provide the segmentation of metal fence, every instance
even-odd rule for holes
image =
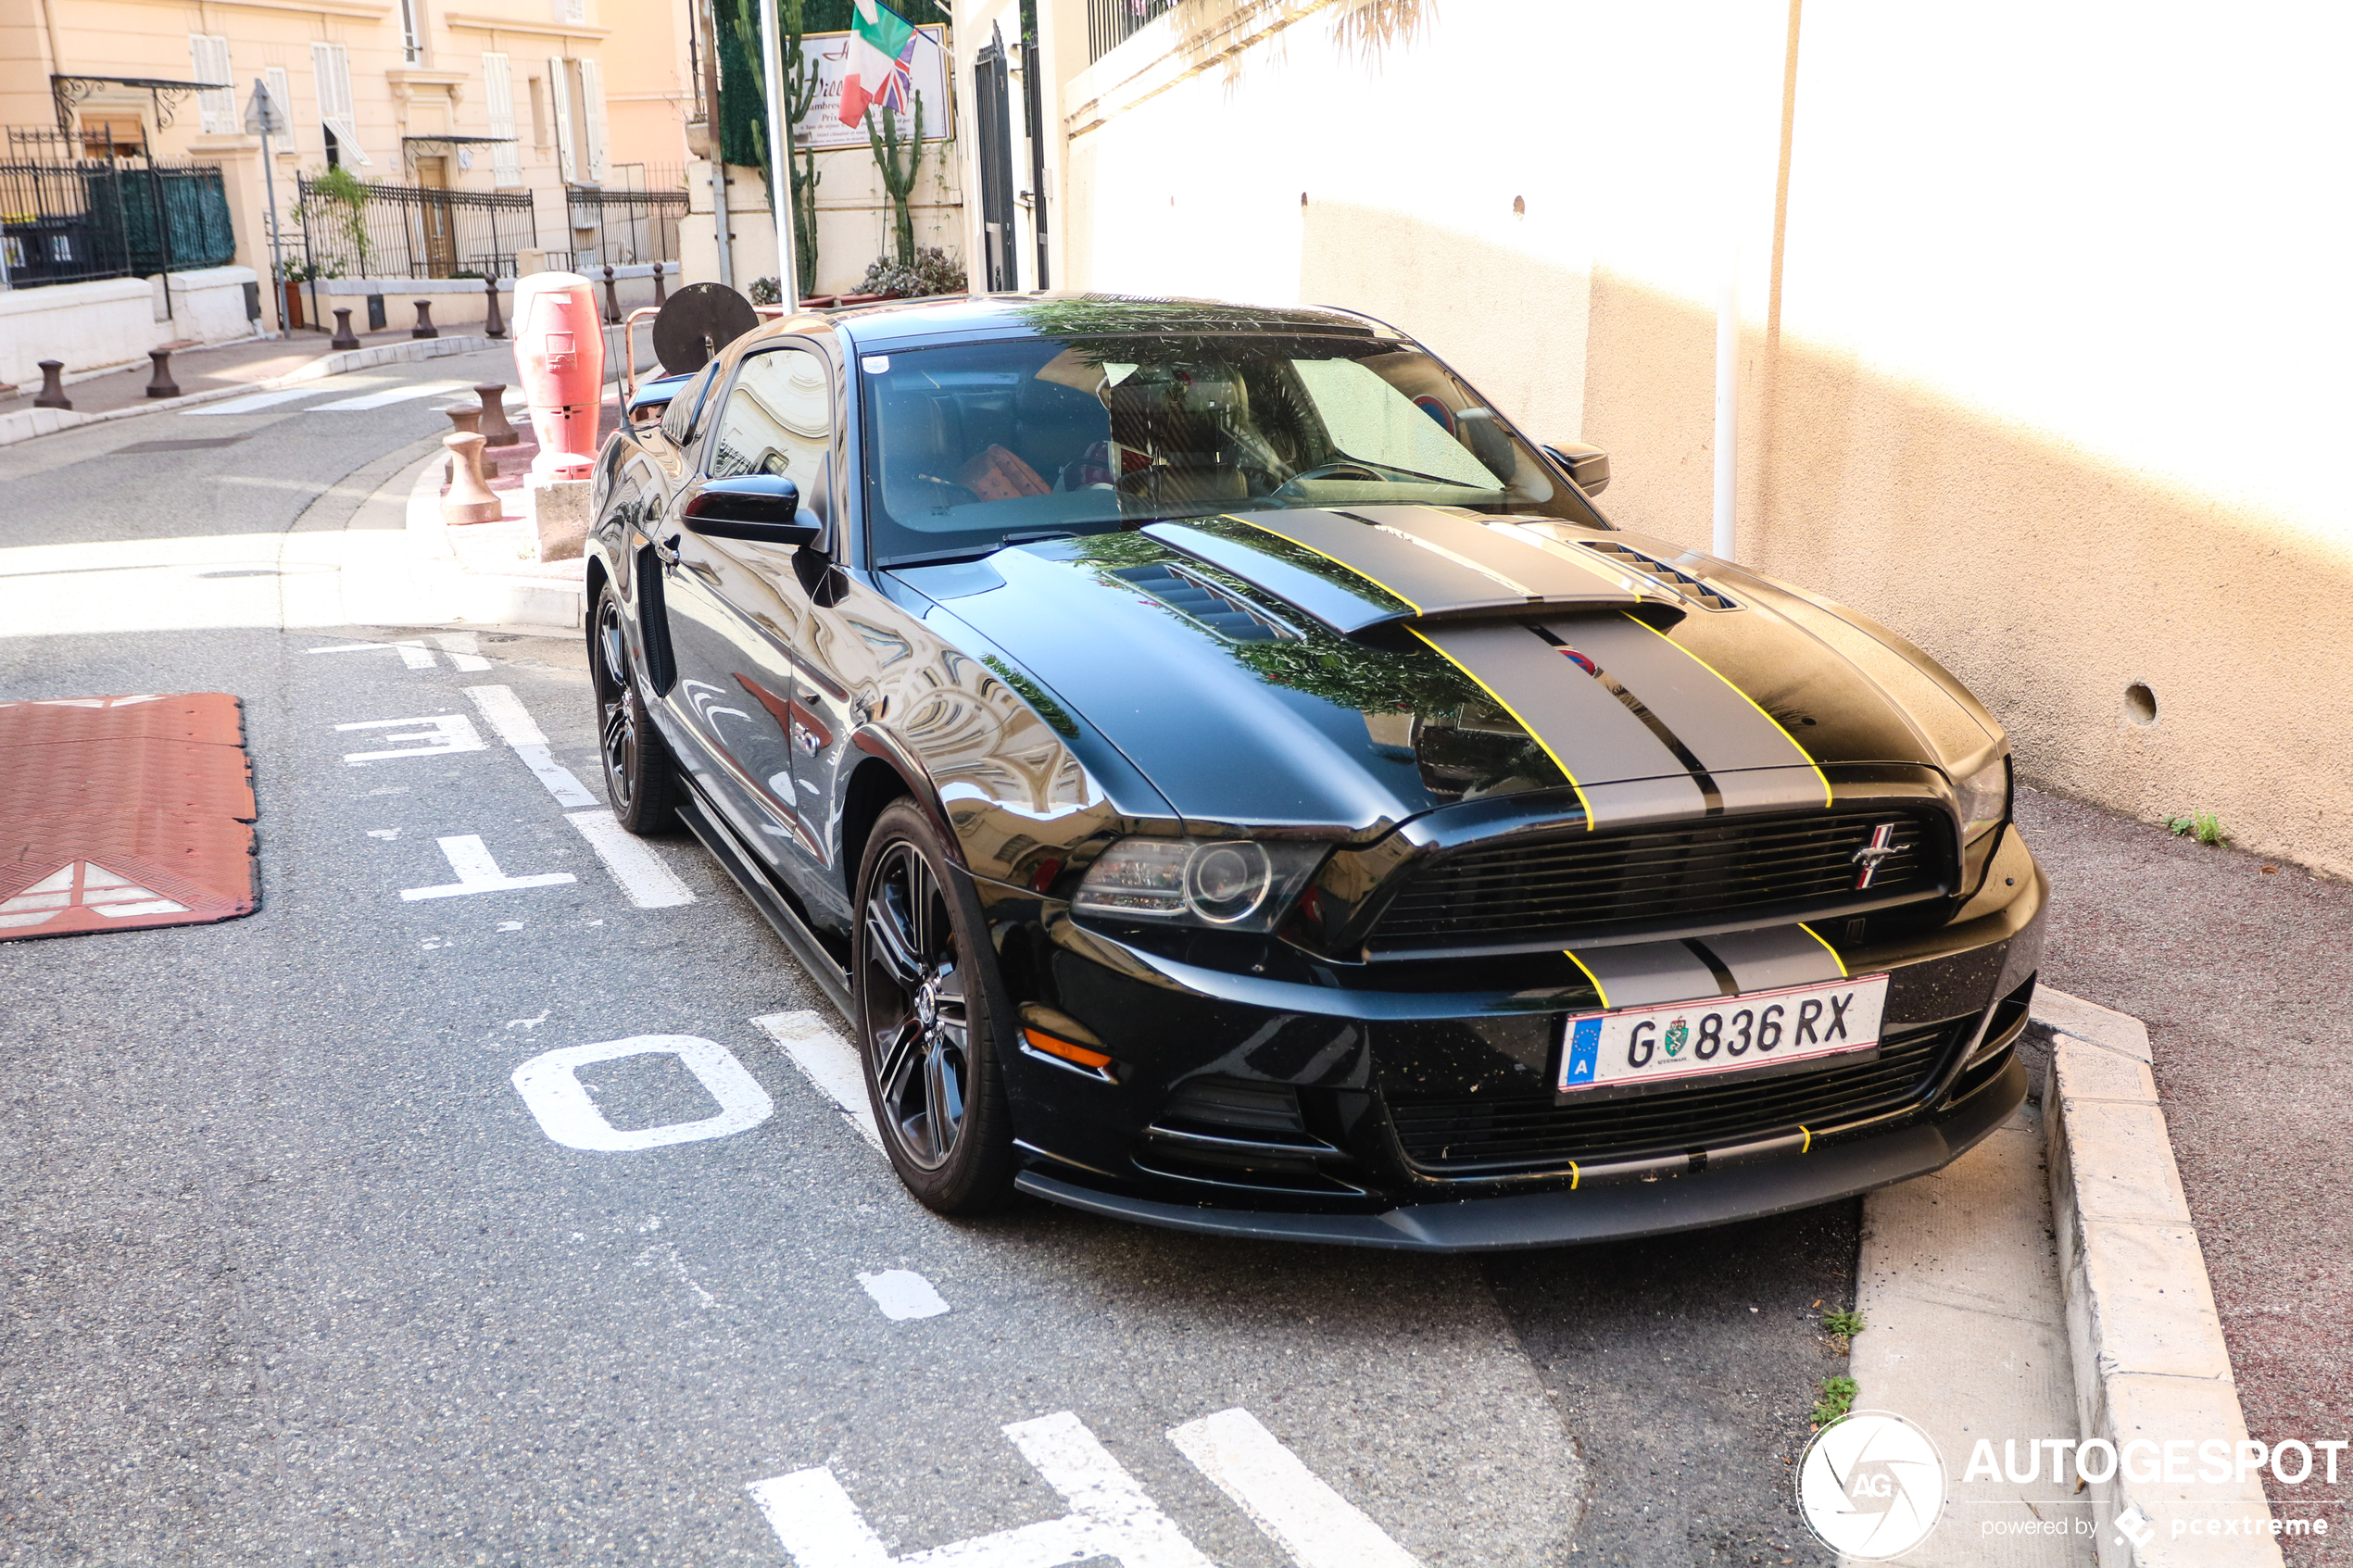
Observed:
[[[533,194],[478,192],[387,183],[357,183],[358,199],[346,199],[347,187],[298,175],[296,206],[304,243],[304,259],[311,278],[388,276],[421,278],[516,276],[518,251],[538,247]]]
[[[0,172],[0,286],[20,288],[220,266],[233,259],[235,242],[221,174],[219,168],[158,164],[147,158],[93,158],[79,157],[80,145],[53,132],[11,129]]]
[[[606,190],[573,187],[568,190],[568,217],[571,229],[570,267],[575,270],[606,264],[620,265],[678,259],[678,223],[688,208],[686,191]],[[550,252],[550,265],[559,264],[556,253]]]
[[[1087,0],[1090,61],[1099,59],[1151,21],[1172,10],[1178,0]]]

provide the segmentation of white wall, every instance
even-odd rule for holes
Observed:
[[[255,335],[245,312],[244,285],[257,278],[249,268],[220,268],[171,275],[172,316],[167,320],[161,303],[163,291],[158,279],[127,278],[0,292],[0,379],[32,390],[40,384],[39,360],[60,359],[68,376],[99,368],[143,362],[148,350],[177,341],[220,343]]]

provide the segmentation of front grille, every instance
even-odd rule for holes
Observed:
[[[1390,1117],[1407,1159],[1420,1172],[1449,1176],[1509,1173],[1733,1145],[1810,1128],[1816,1130],[1900,1108],[1925,1094],[1944,1061],[1975,1027],[1972,1017],[1889,1033],[1876,1061],[1743,1083],[1700,1085],[1639,1098],[1560,1106],[1549,1096],[1390,1102]]]
[[[1535,845],[1509,843],[1434,857],[1379,915],[1365,943],[1371,951],[1476,946],[1560,947],[1594,935],[1737,928],[1745,916],[1788,922],[1827,911],[1881,906],[1943,891],[1947,834],[1939,823],[1882,809],[1762,821],[1719,821],[1664,831],[1588,834]],[[1875,830],[1892,824],[1894,833],[1866,889],[1856,854],[1871,845]]]

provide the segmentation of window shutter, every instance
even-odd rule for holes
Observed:
[[[189,39],[193,77],[196,82],[232,83],[228,39],[221,35],[190,34]],[[233,84],[215,90],[197,93],[201,127],[205,134],[233,133],[242,128]]]
[[[345,45],[315,43],[311,46],[322,121],[333,131],[345,156],[358,165],[368,166],[373,162],[359,145],[356,131],[356,119],[348,67],[347,52]]]
[[[275,139],[273,151],[294,151],[299,148],[301,141],[292,102],[288,72],[285,67],[271,66],[265,69],[265,79],[268,91],[287,128],[283,134]]]
[[[518,146],[512,139],[517,135],[510,56],[502,53],[484,53],[483,60],[489,133],[495,137],[507,138],[492,147],[494,183],[502,187],[522,183]]]
[[[582,80],[582,94],[586,123],[587,178],[592,182],[602,184],[608,173],[606,112],[599,61],[584,57],[578,63]]]
[[[548,62],[549,69],[550,94],[553,104],[560,177],[567,184],[577,182],[579,177],[575,163],[571,107],[571,76],[568,60],[552,57]]]

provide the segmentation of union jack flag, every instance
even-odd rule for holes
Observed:
[[[912,57],[919,37],[919,33],[893,62],[885,81],[872,95],[873,102],[894,113],[906,113],[912,106],[913,94],[912,72]]]

